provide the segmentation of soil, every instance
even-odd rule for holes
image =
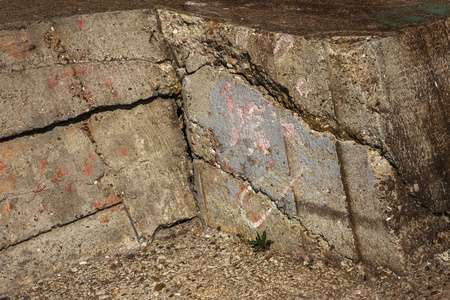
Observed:
[[[304,260],[300,258],[281,254],[270,250],[255,252],[248,242],[235,235],[215,229],[208,228],[198,218],[157,232],[152,243],[135,253],[115,253],[70,265],[60,272],[51,274],[31,285],[17,288],[8,294],[0,294],[0,300],[19,299],[270,299],[450,299],[450,273],[449,252],[445,252],[420,266],[415,272],[405,276],[400,276],[386,269],[375,268],[345,260],[340,262]]]

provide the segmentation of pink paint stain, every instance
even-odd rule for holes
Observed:
[[[294,45],[294,40],[292,36],[288,35],[282,35],[278,40],[273,51],[273,54],[275,59],[280,58],[284,58],[285,56]],[[285,45],[287,46],[282,46]]]
[[[79,26],[83,26],[83,23],[81,19],[79,19],[78,23],[79,21]]]
[[[309,85],[307,80],[303,78],[300,78],[297,82],[296,89],[299,94],[300,94],[300,98],[304,96],[306,99],[308,95],[312,90]]]

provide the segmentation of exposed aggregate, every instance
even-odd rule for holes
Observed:
[[[270,250],[254,253],[252,248],[237,236],[229,233],[206,227],[197,219],[158,232],[151,244],[138,252],[127,254],[115,254],[80,262],[76,265],[69,266],[59,274],[54,274],[38,281],[35,284],[18,289],[12,294],[0,294],[0,300],[13,299],[199,299],[450,299],[450,271],[447,252],[426,263],[413,274],[402,277],[382,268],[374,269],[345,260],[339,263],[316,261],[306,262],[294,257],[277,253]]]

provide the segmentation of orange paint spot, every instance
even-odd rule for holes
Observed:
[[[67,77],[71,77],[71,76],[73,72],[72,71],[68,71],[64,73],[64,76]]]
[[[109,222],[109,218],[108,215],[105,215],[102,220],[102,223],[108,223]]]
[[[64,176],[67,175],[68,172],[66,168],[64,167],[60,167],[57,171],[55,177],[51,180],[53,183],[57,181]]]
[[[6,191],[6,187],[4,186],[0,186],[0,192],[2,193]]]
[[[45,170],[48,166],[48,162],[46,158],[42,158],[39,162],[39,166],[41,170]]]
[[[86,161],[85,164],[85,173],[86,177],[88,176],[92,173],[93,169],[93,165],[90,163]]]
[[[210,184],[214,184],[215,180],[214,176],[212,176],[210,180]]]
[[[66,192],[72,192],[73,190],[74,189],[70,186],[65,186],[64,189]]]
[[[0,165],[0,171],[4,171],[2,170],[8,165]]]
[[[127,150],[128,149],[124,148],[120,150],[120,154],[123,156],[127,156]]]
[[[120,206],[116,206],[111,209],[114,211],[118,211],[122,208]]]

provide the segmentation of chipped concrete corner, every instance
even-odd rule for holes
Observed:
[[[344,257],[405,272],[417,262],[449,247],[449,161],[450,139],[449,122],[450,64],[445,52],[449,45],[446,36],[428,32],[449,32],[449,22],[441,21],[417,27],[391,37],[368,36],[308,38],[218,23],[165,10],[145,10],[77,16],[0,32],[0,139],[0,254],[3,264],[0,273],[0,287],[15,283],[22,275],[30,280],[56,268],[63,262],[114,251],[130,251],[149,241],[158,228],[200,215],[208,225],[251,237],[264,230],[275,243],[272,248],[308,258],[337,259]],[[412,47],[419,37],[428,46],[420,49]]]

